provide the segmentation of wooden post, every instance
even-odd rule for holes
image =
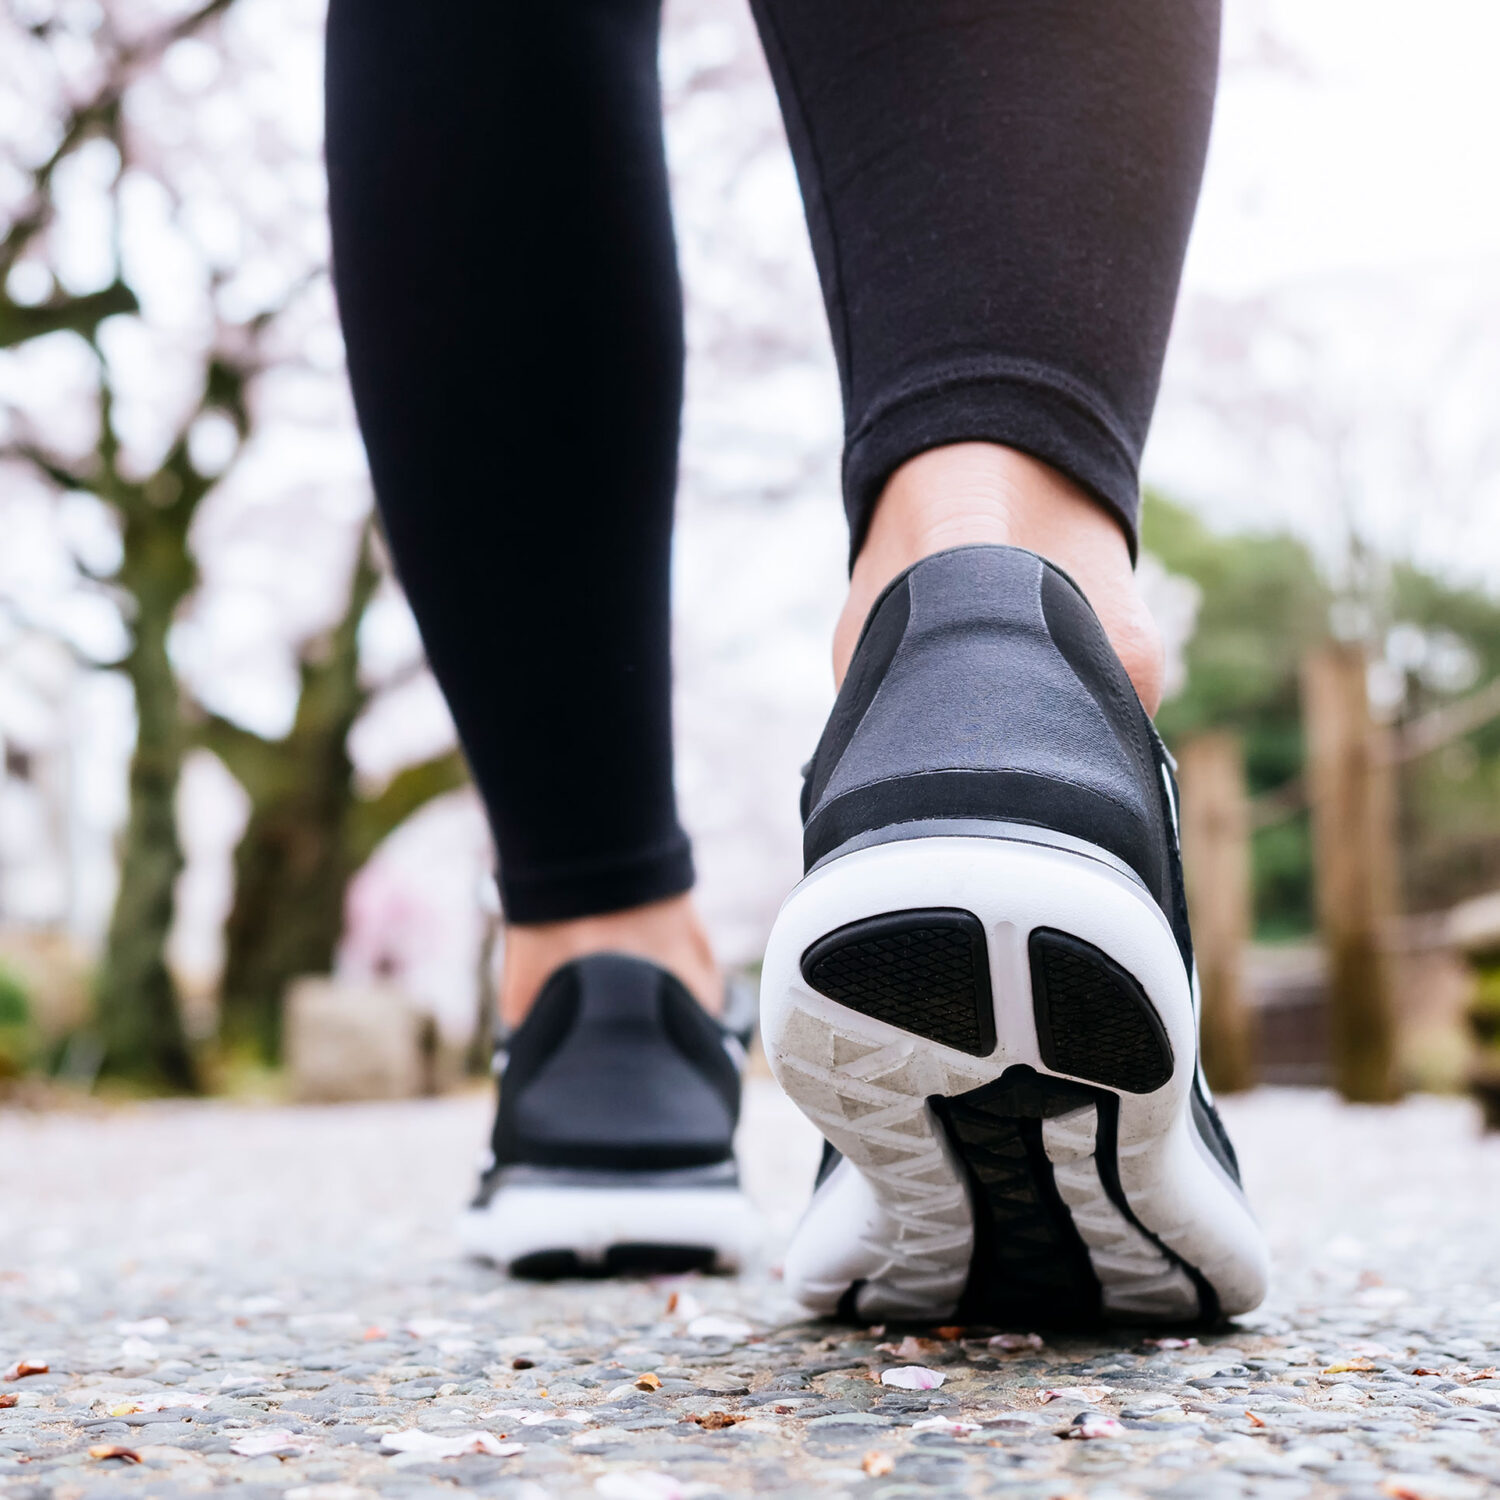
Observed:
[[[1178,749],[1185,876],[1202,997],[1202,1060],[1209,1085],[1219,1093],[1251,1088],[1256,1081],[1255,1017],[1245,997],[1244,958],[1252,927],[1250,816],[1240,741],[1225,731],[1197,735]]]
[[[1388,939],[1396,909],[1396,846],[1393,775],[1387,732],[1373,721],[1368,698],[1366,652],[1356,643],[1332,643],[1311,653],[1303,665],[1302,694],[1309,799],[1311,808],[1318,918],[1327,954],[1333,1075],[1341,1094],[1353,1102],[1384,1102],[1398,1096],[1394,1064],[1393,985]]]

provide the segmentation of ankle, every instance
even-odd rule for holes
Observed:
[[[510,925],[506,930],[500,1005],[502,1022],[513,1029],[524,1019],[546,979],[560,966],[576,959],[601,952],[623,953],[653,961],[676,976],[712,1015],[722,1007],[722,981],[706,931],[688,894],[626,910],[554,923]]]
[[[1059,472],[1031,457],[991,443],[964,443],[928,451],[900,467],[885,486],[852,573],[849,598],[834,634],[835,679],[841,683],[865,620],[880,592],[894,577],[922,558],[952,547],[975,544],[1011,545],[1031,550],[1069,573],[1089,600],[1148,712],[1154,713],[1161,699],[1163,666],[1161,638],[1137,586],[1125,536],[1116,520],[1094,499]]]

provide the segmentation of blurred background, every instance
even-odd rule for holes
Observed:
[[[374,530],[326,270],[319,0],[0,0],[0,1093],[26,1104],[93,1091],[199,1091],[321,1099],[439,1091],[484,1062],[486,997],[499,952],[488,837],[413,624]],[[1484,188],[1500,164],[1500,10],[1476,0],[1341,0],[1226,0],[1223,80],[1208,173],[1147,466],[1144,580],[1172,648],[1163,730],[1179,756],[1211,1075],[1222,1084],[1335,1084],[1351,1098],[1386,1099],[1408,1088],[1500,1090],[1500,762],[1500,196]],[[828,643],[845,581],[836,376],[776,105],[743,0],[668,0],[662,67],[691,346],[675,582],[679,786],[710,924],[726,961],[752,972],[778,903],[800,873],[797,780],[832,698]]]

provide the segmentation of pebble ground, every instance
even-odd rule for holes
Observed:
[[[0,1365],[0,1494],[20,1500],[233,1495],[239,1500],[424,1500],[464,1491],[519,1500],[580,1496],[635,1500],[741,1495],[1125,1500],[1132,1496],[1477,1500],[1500,1490],[1500,1140],[1484,1140],[1466,1103],[1426,1098],[1384,1110],[1352,1110],[1316,1093],[1262,1092],[1226,1110],[1277,1258],[1273,1297],[1260,1313],[1180,1347],[1150,1343],[1136,1330],[1102,1338],[1027,1338],[1032,1332],[843,1329],[799,1321],[774,1276],[774,1255],[802,1205],[817,1143],[767,1080],[751,1088],[744,1139],[747,1180],[772,1222],[772,1255],[746,1277],[541,1286],[513,1283],[455,1256],[450,1228],[487,1126],[488,1101],[476,1094],[437,1101],[319,1109],[171,1103],[114,1110],[0,1113]],[[911,1364],[943,1376],[938,1388],[917,1392],[879,1383],[882,1372]]]

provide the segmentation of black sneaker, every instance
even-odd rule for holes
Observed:
[[[785,1261],[788,1289],[813,1312],[867,1319],[940,1319],[1015,1326],[1193,1322],[1250,1310],[1264,1297],[1268,1256],[1198,1065],[1197,991],[1179,862],[1175,790],[1168,757],[1092,610],[1066,574],[1019,548],[961,547],[923,560],[894,582],[873,608],[804,786],[806,876],[783,905],[767,949],[762,982],[763,1034],[774,1074],[830,1143],[813,1201]]]
[[[551,975],[526,1019],[496,1050],[499,1102],[490,1157],[459,1231],[464,1249],[521,1277],[644,1274],[737,1268],[760,1241],[759,1218],[740,1190],[732,1146],[753,1002],[721,1022],[710,1017],[675,977],[647,960],[604,953],[566,964]]]

